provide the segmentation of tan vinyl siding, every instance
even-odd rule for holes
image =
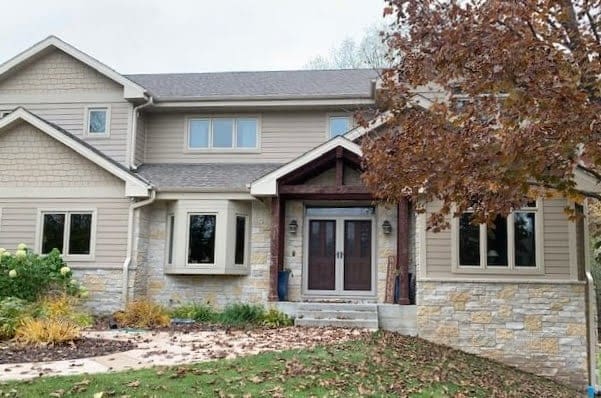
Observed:
[[[565,199],[544,199],[543,204],[543,239],[545,275],[519,275],[507,273],[501,275],[497,274],[477,273],[473,274],[453,273],[451,265],[451,231],[447,230],[437,233],[426,231],[426,276],[430,278],[487,278],[494,279],[498,278],[531,279],[541,278],[554,279],[570,279],[569,221],[564,211],[566,204]],[[428,213],[437,208],[437,204],[429,204]]]
[[[136,164],[140,164],[144,162],[145,155],[146,141],[146,121],[144,116],[140,115],[137,122],[136,134],[135,153],[135,160]]]
[[[146,163],[185,163],[238,162],[242,163],[255,162],[269,162],[280,163],[287,162],[295,158],[326,141],[328,124],[328,113],[324,111],[266,111],[259,113],[252,113],[248,116],[258,116],[260,120],[260,148],[258,152],[248,153],[209,153],[203,152],[185,153],[186,139],[186,116],[206,116],[201,114],[170,113],[166,114],[148,114],[146,128]],[[236,112],[236,116],[245,114]]]
[[[7,189],[21,187],[32,187],[36,188],[51,187],[108,187],[112,188],[125,185],[122,181],[43,132],[25,122],[21,122],[5,131],[0,132],[0,188]]]
[[[2,216],[0,220],[0,246],[14,252],[19,243],[24,243],[33,248],[36,246],[39,209],[96,209],[96,234],[95,261],[70,262],[70,265],[75,267],[118,268],[122,266],[126,256],[128,212],[129,204],[125,198],[86,198],[63,198],[59,199],[47,198],[42,199],[20,198],[0,199],[0,209],[2,209]]]
[[[91,91],[96,92],[100,91],[123,90],[120,85],[90,67],[59,50],[55,49],[43,54],[0,81],[0,93],[30,94]]]
[[[124,182],[31,125],[22,122],[7,130],[0,132],[0,209],[2,216],[0,220],[0,246],[12,251],[22,242],[33,248],[39,238],[38,224],[40,210],[46,209],[67,211],[72,210],[96,210],[96,240],[94,261],[76,262],[72,266],[99,267],[121,267],[126,255],[129,200],[124,195]],[[30,195],[22,197],[15,197],[15,192],[27,189]],[[78,197],[77,192],[84,192],[87,197]],[[91,197],[91,191],[96,195]]]
[[[32,60],[29,64],[5,77],[0,83],[0,110],[5,111],[12,110],[20,106],[48,121],[55,124],[91,144],[118,162],[125,163],[129,121],[133,106],[123,99],[123,87],[117,84],[86,65],[72,58],[59,50],[55,50],[37,59]],[[110,106],[110,137],[86,137],[84,133],[87,106]]]
[[[97,138],[84,136],[84,131],[85,109],[88,104],[82,103],[29,104],[0,104],[0,109],[13,109],[19,106],[22,106],[31,112],[52,123],[55,124],[87,142],[115,160],[124,164],[127,144],[127,137],[128,121],[131,110],[131,105],[126,102],[117,102],[109,103],[103,102],[102,105],[110,105],[111,109],[110,132],[110,137]]]

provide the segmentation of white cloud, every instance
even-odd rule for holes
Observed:
[[[329,49],[347,37],[359,38],[365,29],[381,19],[384,2],[380,0],[133,0],[100,0],[94,1],[72,0],[18,0],[3,8],[3,14],[12,16],[0,26],[0,63],[53,33],[122,73],[222,71],[231,70],[300,69],[312,56],[328,53]]]

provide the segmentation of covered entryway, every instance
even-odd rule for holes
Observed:
[[[294,301],[319,301],[358,304],[392,303],[409,304],[408,264],[409,214],[408,204],[405,199],[393,208],[375,203],[374,198],[361,181],[362,163],[362,153],[359,145],[343,137],[337,137],[257,180],[251,184],[251,194],[270,204],[271,214],[270,300],[277,301],[278,272],[286,266],[294,269]],[[401,280],[398,295],[394,293],[396,276]]]
[[[307,295],[348,296],[362,296],[375,295],[375,265],[374,256],[375,250],[374,207],[306,207],[305,247],[307,252],[305,257],[303,287],[303,293]]]

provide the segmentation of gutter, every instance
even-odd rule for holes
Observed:
[[[586,316],[587,334],[587,347],[589,382],[589,391],[597,391],[596,342],[596,334],[594,318],[596,316],[595,293],[594,281],[591,272],[587,270],[585,274],[586,280],[586,308],[585,312]]]
[[[127,257],[123,264],[122,287],[122,296],[123,308],[128,304],[128,299],[129,271],[133,255],[133,244],[134,232],[133,227],[135,210],[144,206],[152,204],[156,198],[156,192],[153,188],[150,193],[150,198],[139,202],[134,202],[130,204],[128,215],[128,224],[127,251]]]
[[[137,169],[138,165],[135,164],[135,150],[137,138],[137,127],[139,115],[139,111],[144,108],[150,106],[154,105],[154,97],[151,95],[147,97],[145,97],[148,101],[133,108],[133,114],[132,131],[130,141],[130,150],[128,162],[130,169],[135,170]]]

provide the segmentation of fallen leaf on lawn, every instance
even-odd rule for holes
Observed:
[[[251,380],[251,382],[256,384],[260,383],[264,381],[264,379],[258,376],[255,376],[249,379],[250,382]]]
[[[140,386],[140,382],[139,380],[135,380],[135,381],[130,382],[125,385],[128,387],[138,387]]]
[[[49,394],[50,397],[57,398],[63,397],[64,393],[65,395],[65,390],[63,389],[59,389]]]
[[[95,393],[93,396],[93,398],[103,398],[104,396],[104,392],[98,392],[99,393]]]

